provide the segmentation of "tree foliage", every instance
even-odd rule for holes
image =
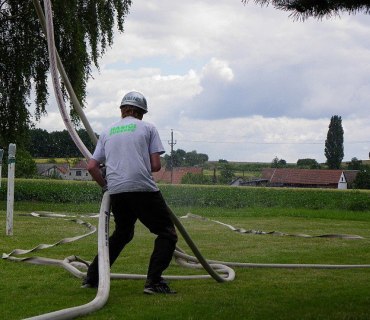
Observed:
[[[165,163],[167,168],[175,167],[188,166],[192,166],[203,165],[207,160],[208,162],[208,155],[202,153],[198,153],[194,150],[190,152],[187,152],[181,149],[177,149],[172,152],[172,155],[167,155],[167,153],[164,157]]]
[[[15,177],[18,178],[32,178],[36,176],[37,172],[36,162],[33,159],[30,153],[27,151],[23,149],[19,149],[17,148],[16,152],[15,173]],[[8,173],[8,164],[7,166],[8,158],[7,160],[8,155],[6,154],[3,159],[2,174],[3,177],[7,177]]]
[[[45,114],[48,95],[47,76],[49,65],[46,41],[32,1],[14,0],[1,0],[0,5],[0,137],[0,145],[6,145],[10,142],[17,143],[23,143],[33,119],[30,111],[32,90],[34,89],[35,121]],[[123,29],[123,23],[131,4],[131,0],[53,0],[55,38],[56,46],[69,78],[78,98],[83,105],[86,94],[86,83],[91,74],[92,65],[98,66],[98,60],[104,53],[108,46],[112,45],[115,22],[121,32]]]
[[[359,170],[363,169],[364,165],[363,166],[362,160],[360,160],[355,157],[354,158],[353,157],[349,163],[348,162],[347,169],[350,170]]]
[[[343,12],[347,12],[351,14],[362,12],[366,14],[370,14],[370,2],[367,0],[254,0],[255,3],[263,5],[270,5],[277,9],[291,12],[291,14],[294,18],[304,20],[310,17],[318,18],[320,19],[324,17],[329,18],[333,16],[339,16]],[[250,0],[242,0],[245,5]]]
[[[280,159],[277,157],[275,157],[272,162],[271,164],[271,168],[283,168],[287,167],[287,163],[286,160],[282,159]]]
[[[235,176],[232,166],[228,163],[223,163],[220,167],[220,173],[219,182],[222,184],[229,184],[233,180]]]
[[[368,166],[367,168],[362,170],[358,173],[354,182],[354,187],[358,189],[370,189],[370,167]]]
[[[45,130],[41,129],[31,129],[29,132],[29,140],[27,144],[27,148],[31,155],[36,158],[70,158],[80,157],[81,153],[74,143],[69,134],[67,130],[59,131],[55,131],[50,133]],[[87,131],[85,129],[81,129],[76,131],[80,137],[82,141],[90,152],[94,151],[94,146],[89,138]]]
[[[314,159],[306,158],[304,159],[298,159],[297,163],[297,167],[301,168],[310,169],[320,169],[320,164]]]
[[[330,169],[339,169],[341,165],[342,160],[344,156],[343,135],[344,133],[342,125],[342,120],[340,116],[334,114],[331,118],[327,135],[327,138],[325,142],[325,156],[327,160],[326,163]]]

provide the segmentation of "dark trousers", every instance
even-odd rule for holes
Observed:
[[[169,210],[160,192],[128,192],[111,195],[111,206],[115,224],[115,229],[109,239],[109,250],[110,266],[113,264],[125,246],[133,239],[135,224],[138,218],[152,233],[158,236],[155,241],[154,249],[150,259],[147,276],[148,282],[158,282],[161,278],[162,273],[169,265],[174,252],[177,240],[177,236],[175,228],[170,216]],[[87,281],[92,284],[97,284],[99,276],[98,273],[98,256],[96,256],[89,268],[87,274]]]

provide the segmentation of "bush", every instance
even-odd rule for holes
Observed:
[[[370,193],[366,191],[353,190],[319,189],[277,188],[246,187],[216,186],[182,185],[162,185],[160,188],[166,200],[170,205],[187,206],[197,206],[206,207],[210,206],[223,208],[266,207],[295,208],[320,209],[333,209],[344,210],[365,211],[370,210]]]
[[[370,192],[358,190],[314,189],[281,188],[244,187],[187,185],[159,185],[164,197],[170,206],[187,206],[233,208],[257,207],[262,208],[270,207],[289,208],[326,209],[361,211],[370,211]],[[100,187],[94,182],[50,180],[16,179],[15,184],[15,201],[36,201],[60,203],[100,202],[102,196]],[[6,201],[6,182],[3,181],[0,191],[0,200]]]
[[[358,173],[355,180],[354,181],[354,187],[357,189],[370,189],[370,170],[363,170]]]
[[[35,176],[37,172],[36,163],[29,152],[22,149],[17,149],[16,153],[15,172],[15,177],[18,178],[31,178]],[[3,159],[2,168],[2,176],[6,177],[8,174],[8,163],[7,165],[8,160],[7,159]]]
[[[66,203],[70,202],[72,203],[96,201],[101,201],[101,188],[94,182],[69,181],[45,179],[16,179],[15,183],[14,200],[17,201],[38,201],[47,202]],[[6,190],[6,183],[3,182],[0,191],[0,200],[6,200],[7,191]]]
[[[182,178],[181,183],[184,184],[193,184],[206,185],[213,184],[212,177],[203,175],[204,174],[198,174],[188,173]]]
[[[307,158],[305,159],[300,159],[297,161],[297,165],[299,168],[314,169],[320,169],[320,164],[314,159]]]

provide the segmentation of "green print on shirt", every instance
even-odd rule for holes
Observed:
[[[136,129],[136,124],[127,124],[129,125],[124,125],[111,128],[109,134],[112,135],[127,132],[134,132]]]

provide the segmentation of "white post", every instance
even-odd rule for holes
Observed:
[[[4,150],[0,148],[0,188],[1,188],[2,172],[2,160],[4,152]]]
[[[15,165],[15,161],[16,145],[11,143],[10,145],[9,143],[8,156],[8,174],[7,197],[7,208],[6,231],[6,235],[13,235],[13,218],[14,196],[14,181]]]

